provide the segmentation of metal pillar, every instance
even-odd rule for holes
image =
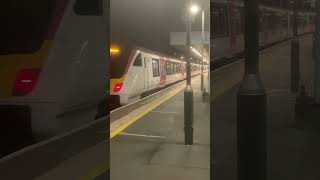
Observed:
[[[297,17],[298,13],[297,11],[298,5],[297,0],[294,0],[293,9],[294,12],[293,17],[293,38],[291,42],[291,92],[293,93],[297,93],[299,89],[300,69],[299,64],[300,54],[299,49],[300,51],[300,45],[298,35],[298,22]]]
[[[266,93],[262,82],[259,75],[259,42],[258,29],[259,25],[258,8],[258,0],[244,0],[245,30],[245,74],[238,92],[237,101],[237,135],[238,165],[238,180],[247,180],[251,179],[258,180],[266,180]]]
[[[202,55],[201,70],[201,90],[204,91],[204,80],[203,69],[204,61],[203,63],[204,59],[204,53],[203,55],[204,51],[204,37],[205,39],[204,34],[204,17],[205,19],[204,14],[204,10],[202,10],[202,46],[203,44],[202,51]]]
[[[314,85],[315,83],[314,90],[315,100],[317,104],[320,104],[320,50],[319,52],[320,46],[320,0],[317,0],[316,3],[316,14],[317,12],[316,21],[316,27],[314,35],[313,51],[314,61],[314,82],[315,80]]]
[[[190,4],[191,6],[190,0],[186,0],[186,14],[187,20],[186,22],[187,46],[186,71],[187,80],[186,83],[186,87],[184,91],[184,122],[185,140],[185,144],[188,145],[192,145],[193,143],[193,90],[191,84],[191,48],[190,50],[191,44],[191,24],[192,22],[190,10]]]

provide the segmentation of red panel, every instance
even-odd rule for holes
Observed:
[[[160,84],[161,86],[166,84],[166,78],[165,65],[167,60],[163,58],[160,58]]]
[[[70,0],[56,0],[55,3],[56,3],[55,6],[53,14],[52,21],[50,25],[48,30],[47,37],[49,39],[53,39],[55,34],[59,27],[61,21],[63,17],[65,10],[66,7],[69,1]]]

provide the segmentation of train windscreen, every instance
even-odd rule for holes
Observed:
[[[0,54],[25,53],[31,53],[36,51],[41,48],[43,42],[45,38],[55,5],[55,0],[30,0],[26,1],[16,0],[5,0],[0,3],[1,8],[1,12],[0,19],[1,20],[0,37],[1,41],[0,46]]]

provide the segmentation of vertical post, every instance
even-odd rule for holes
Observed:
[[[314,37],[313,50],[314,61],[315,65],[314,66],[314,73],[315,79],[314,77],[315,84],[314,88],[315,100],[317,104],[320,104],[320,54],[319,50],[320,46],[320,1],[318,0],[316,0],[316,22],[315,26],[316,25]]]
[[[211,91],[211,82],[210,78],[211,66],[210,68],[211,64],[211,56],[212,50],[210,46],[211,46],[211,39],[209,34],[208,50],[208,63],[207,61],[208,67],[207,69],[208,71],[207,77],[208,81],[208,85],[207,89],[208,87],[207,93],[208,91],[208,95],[210,95]],[[206,17],[209,19],[206,21],[211,22],[210,15]],[[212,28],[211,30],[211,26],[209,26],[209,31],[207,32],[211,32]],[[209,7],[209,12],[211,11]],[[211,99],[211,95],[210,98]],[[211,100],[209,101],[211,102]]]
[[[193,90],[191,84],[191,48],[190,50],[191,44],[191,25],[192,21],[191,17],[190,6],[191,5],[190,0],[186,0],[186,15],[187,19],[186,24],[187,44],[186,42],[187,47],[186,48],[187,52],[186,65],[186,77],[187,75],[186,87],[184,93],[184,119],[185,141],[185,145],[192,145],[193,143]]]
[[[289,11],[290,7],[289,9],[290,5],[290,1],[287,2],[289,2],[287,16],[288,16],[287,19],[288,24],[287,25],[287,37],[289,37],[289,33],[291,28],[290,25],[291,20],[290,15],[290,9]]]
[[[297,19],[298,14],[297,10],[298,6],[298,1],[296,0],[294,0],[293,9],[293,38],[291,42],[291,92],[293,93],[297,93],[299,89],[299,83],[300,75],[299,68],[300,70],[299,63],[299,59],[300,55],[299,48],[300,45],[298,35],[298,17]]]
[[[110,115],[109,100],[110,94],[107,94],[108,97],[107,102],[107,111],[108,115],[107,116],[107,131],[108,129],[107,136],[107,151],[107,167],[108,169],[106,173],[107,173],[107,179],[110,179],[110,140],[110,118],[109,113]],[[110,1],[103,1],[103,3],[106,15],[106,22],[107,22],[106,26],[107,31],[106,32],[106,42],[110,42]],[[107,81],[110,82],[110,44],[108,43],[106,43],[107,47],[107,66],[109,74],[108,73],[107,79],[108,77]],[[108,90],[110,89],[110,85],[108,82],[107,88]]]
[[[244,0],[245,30],[245,73],[238,92],[237,99],[237,139],[238,161],[238,180],[247,180],[251,179],[258,180],[266,180],[266,95],[264,87],[259,74],[259,39],[258,32],[259,34],[258,0]]]
[[[204,59],[204,53],[203,55],[204,51],[204,17],[205,19],[204,14],[204,10],[202,10],[202,46],[203,44],[202,50],[202,54],[201,69],[201,90],[204,91],[204,78],[203,71],[204,61],[203,63]]]

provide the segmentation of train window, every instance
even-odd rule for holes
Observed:
[[[152,59],[152,63],[153,77],[156,77],[160,76],[159,65],[159,60],[157,59]]]
[[[168,60],[166,63],[166,73],[167,75],[171,75],[172,74],[170,68],[170,63]]]
[[[103,11],[103,0],[77,0],[74,6],[74,10],[76,14],[81,15],[91,15],[98,16],[102,15]]]
[[[243,33],[243,29],[242,18],[243,15],[242,10],[241,8],[236,8],[235,11],[235,25],[236,31],[235,31],[237,35]]]
[[[175,74],[174,67],[174,62],[170,62],[170,68],[171,74]]]
[[[141,66],[142,68],[142,60],[141,53],[139,53],[135,59],[133,65],[134,66]]]
[[[46,35],[52,18],[54,14],[55,6],[55,0],[30,0],[26,1],[16,0],[5,1],[1,1],[0,7],[5,7],[1,9],[1,13],[0,20],[1,21],[0,36],[1,41],[0,46],[0,54],[21,53],[32,53],[40,49],[45,39],[47,39]]]
[[[281,19],[282,23],[282,27],[283,29],[287,29],[288,27],[288,19],[287,15],[283,15],[281,18],[283,19]]]
[[[293,22],[294,20],[293,15],[290,15],[290,25],[291,29],[293,26]]]
[[[211,10],[211,19],[210,17],[211,23],[210,22],[211,28],[211,35],[213,38],[218,37],[224,37],[228,35],[229,34],[229,30],[228,23],[229,23],[228,18],[228,10],[226,5],[216,4],[218,3],[211,3],[213,4]]]
[[[179,65],[180,64],[176,63],[176,73],[179,73]]]
[[[175,75],[174,63],[175,62],[172,62],[170,67],[173,75],[174,73]]]

